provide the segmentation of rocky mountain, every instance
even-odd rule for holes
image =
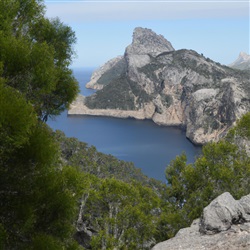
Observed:
[[[248,55],[248,54],[244,52],[240,52],[240,53],[237,59],[232,63],[227,66],[237,69],[244,70],[250,70],[250,55]]]
[[[217,141],[233,125],[235,121],[250,109],[250,76],[249,72],[233,69],[215,62],[192,50],[175,50],[169,41],[149,29],[143,28],[135,28],[132,43],[126,49],[124,55],[111,60],[94,73],[87,86],[99,90],[90,97],[79,96],[68,111],[69,115],[81,114],[110,116],[124,118],[151,119],[159,125],[174,126],[179,126],[186,129],[186,136],[196,144],[203,144],[212,140]]]
[[[211,250],[237,250],[250,249],[250,194],[243,197],[238,201],[233,198],[230,193],[226,192],[221,195],[211,202],[203,211],[202,217],[192,222],[191,227],[182,229],[179,231],[175,237],[164,242],[159,243],[154,246],[152,250],[164,250],[168,249],[175,250],[183,249],[188,250],[198,250],[202,249]]]

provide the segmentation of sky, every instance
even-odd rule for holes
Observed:
[[[155,32],[164,36],[172,44],[175,49],[192,49],[215,61],[226,65],[231,63],[236,60],[241,51],[245,52],[249,54],[249,36],[250,32],[249,28],[250,4],[249,0],[199,0],[130,0],[64,0],[45,0],[46,10],[47,8],[46,16],[50,18],[59,17],[63,23],[70,26],[75,32],[77,38],[77,42],[74,47],[77,55],[71,66],[73,68],[80,68],[99,67],[109,60],[119,55],[123,55],[127,46],[132,42],[132,35],[135,27],[140,27],[152,29]]]

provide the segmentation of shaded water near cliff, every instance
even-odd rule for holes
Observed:
[[[133,119],[123,119],[102,117],[84,116],[67,116],[67,112],[64,112],[54,120],[49,120],[48,123],[53,129],[59,129],[65,132],[68,137],[75,137],[82,141],[86,142],[90,145],[94,145],[98,151],[108,154],[111,154],[122,160],[134,162],[135,166],[142,169],[142,172],[150,177],[163,181],[165,181],[165,177],[164,172],[166,167],[175,157],[185,151],[188,158],[188,162],[193,162],[196,156],[201,152],[201,148],[193,145],[190,141],[186,139],[184,132],[178,128],[158,126],[149,120],[141,121]],[[82,94],[89,95],[93,93],[93,90],[89,90],[85,88],[85,84],[89,81],[93,69],[75,69],[74,74],[80,84]]]

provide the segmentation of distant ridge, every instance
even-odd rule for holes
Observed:
[[[234,69],[246,70],[250,70],[250,55],[244,52],[240,52],[239,56],[238,57],[233,63],[229,64],[229,67],[236,68]]]

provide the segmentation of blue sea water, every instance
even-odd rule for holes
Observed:
[[[185,136],[185,132],[178,128],[159,126],[148,120],[143,121],[132,119],[123,119],[103,117],[83,116],[67,116],[67,112],[64,112],[54,120],[49,120],[48,123],[53,129],[59,129],[65,132],[68,137],[75,137],[82,141],[86,142],[90,145],[94,145],[97,150],[106,154],[111,154],[122,160],[133,162],[137,168],[141,168],[143,173],[150,177],[163,181],[165,181],[165,169],[173,158],[185,151],[188,158],[188,162],[193,162],[196,156],[201,152],[201,148],[193,145]],[[93,69],[75,69],[74,74],[76,78],[80,83],[81,93],[86,96],[92,94],[94,91],[85,88],[85,85],[90,79]]]

